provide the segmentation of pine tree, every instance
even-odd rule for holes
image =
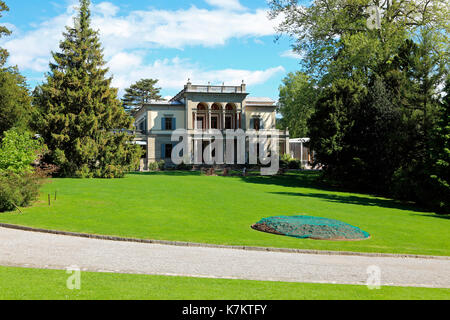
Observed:
[[[156,88],[155,86],[159,80],[151,79],[142,79],[125,90],[126,92],[123,99],[123,104],[125,108],[128,112],[132,112],[137,110],[142,107],[142,106],[151,102],[151,100],[159,100],[162,98],[160,94],[161,88]]]
[[[90,27],[90,0],[80,0],[80,7],[78,16],[74,20],[74,27],[66,27],[64,38],[60,43],[61,52],[53,53],[54,63],[50,63],[50,69],[45,82],[35,90],[35,103],[40,108],[41,114],[38,124],[39,131],[43,137],[50,151],[49,160],[60,167],[60,175],[65,176],[88,177],[102,177],[106,178],[121,177],[131,166],[135,166],[139,156],[139,148],[131,143],[133,138],[125,131],[132,128],[133,121],[125,112],[117,96],[118,90],[111,87],[111,78],[106,77],[107,72],[98,33]]]

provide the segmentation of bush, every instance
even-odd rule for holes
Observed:
[[[16,206],[21,207],[29,206],[39,195],[39,188],[43,181],[38,175],[29,172],[21,174],[19,174],[12,172],[2,172],[0,175],[0,212],[15,210]]]
[[[46,150],[40,140],[34,139],[32,134],[26,131],[22,131],[17,129],[12,129],[5,132],[0,145],[0,212],[13,210],[17,207],[22,207],[30,205],[39,195],[39,188],[43,180],[47,176],[47,172],[45,168],[39,168],[36,170],[33,166],[38,162],[39,156]]]
[[[162,161],[154,162],[149,163],[148,168],[149,171],[163,171],[165,168],[165,162],[164,160],[160,160]]]
[[[158,171],[158,163],[156,162],[150,162],[148,165],[148,170],[151,171]]]
[[[301,161],[299,160],[294,159],[288,154],[284,154],[280,156],[280,168],[285,169],[301,169],[302,167]]]
[[[29,132],[19,130],[14,128],[8,131],[4,132],[4,137],[1,142],[0,149],[0,171],[9,172],[13,172],[19,174],[26,172],[32,172],[32,164],[38,157],[39,152],[44,152],[44,148],[40,140],[33,139],[33,135]]]
[[[288,154],[282,154],[280,157],[280,167],[283,168],[288,168],[289,164],[289,163],[292,159],[290,155]]]
[[[288,166],[289,169],[302,169],[302,164],[300,160],[291,159],[293,160],[289,161]]]

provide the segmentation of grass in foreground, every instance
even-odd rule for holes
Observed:
[[[437,255],[450,255],[450,219],[387,199],[360,194],[324,190],[314,185],[315,173],[308,172],[272,177],[210,177],[188,172],[170,172],[166,173],[132,174],[123,179],[105,180],[54,179],[43,187],[41,201],[30,208],[23,209],[24,214],[12,213],[0,214],[0,222],[43,228],[77,232],[161,240],[172,240],[219,244],[279,247],[309,249]],[[259,232],[251,229],[251,225],[265,217],[299,214],[336,219],[356,226],[370,233],[373,238],[363,241],[343,242],[304,240]],[[50,192],[52,196],[52,206],[47,205],[47,196]],[[56,190],[58,200],[53,199]]]
[[[68,290],[66,284],[69,275],[64,271],[0,267],[0,300],[142,300],[354,300],[358,299],[365,300],[420,300],[424,299],[433,300],[441,299],[446,300],[450,299],[450,289],[391,287],[383,287],[378,290],[370,290],[364,286],[351,285],[311,284],[214,279],[138,275],[95,273],[81,272],[81,290]]]

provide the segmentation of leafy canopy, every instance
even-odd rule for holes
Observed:
[[[435,49],[441,55],[448,53],[449,9],[448,0],[315,0],[308,6],[301,5],[299,0],[270,0],[269,4],[271,8],[270,14],[273,19],[279,17],[283,20],[278,27],[279,34],[287,34],[296,40],[294,50],[306,58],[301,62],[309,74],[314,76],[326,83],[332,82],[334,78],[339,78],[343,75],[356,78],[360,81],[368,81],[367,76],[380,72],[380,67],[391,62],[393,57],[392,53],[402,44],[405,38],[414,38],[420,29],[425,28],[433,32],[434,42],[439,44]],[[374,5],[380,8],[381,23],[379,28],[370,28],[371,8]]]
[[[0,147],[0,172],[12,172],[18,174],[20,174],[33,171],[31,165],[37,158],[39,151],[43,151],[42,141],[39,139],[35,139],[31,133],[27,131],[23,131],[16,128],[4,132],[4,137],[1,142]]]
[[[17,68],[6,69],[0,70],[0,137],[1,137],[4,132],[14,127],[25,129],[28,129],[33,113],[33,109],[31,103],[30,93],[24,77],[19,74]]]
[[[294,138],[303,138],[309,136],[309,131],[307,126],[307,122],[314,111],[314,107],[319,90],[315,88],[315,83],[307,74],[300,72],[290,73],[283,79],[283,84],[279,89],[280,93],[279,98],[279,105],[278,112],[282,115],[282,119],[280,119],[280,125],[281,129],[289,128],[290,136]]]

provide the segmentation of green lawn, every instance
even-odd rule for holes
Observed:
[[[69,275],[65,271],[55,270],[24,269],[20,268],[0,267],[0,300],[62,300],[75,300],[79,299],[98,300],[118,299],[123,300],[213,300],[339,300],[411,299],[415,300],[432,299],[450,300],[450,289],[409,288],[405,287],[383,287],[378,290],[369,290],[366,286],[348,285],[314,284],[234,280],[157,276],[81,272],[81,290],[69,290],[66,285]]]
[[[41,201],[30,208],[23,209],[23,216],[16,212],[0,214],[0,222],[43,228],[80,232],[150,239],[186,241],[232,245],[243,245],[368,252],[401,253],[439,255],[450,255],[450,219],[387,199],[372,197],[367,195],[332,191],[319,188],[312,182],[317,175],[310,172],[290,174],[282,177],[209,177],[194,173],[171,172],[169,173],[137,174],[128,175],[125,179],[109,180],[54,179],[43,187]],[[305,240],[263,233],[252,230],[250,226],[265,216],[304,214],[335,219],[357,226],[371,234],[371,240],[344,242]],[[57,192],[57,201],[52,201],[52,207],[47,206],[47,194]]]

